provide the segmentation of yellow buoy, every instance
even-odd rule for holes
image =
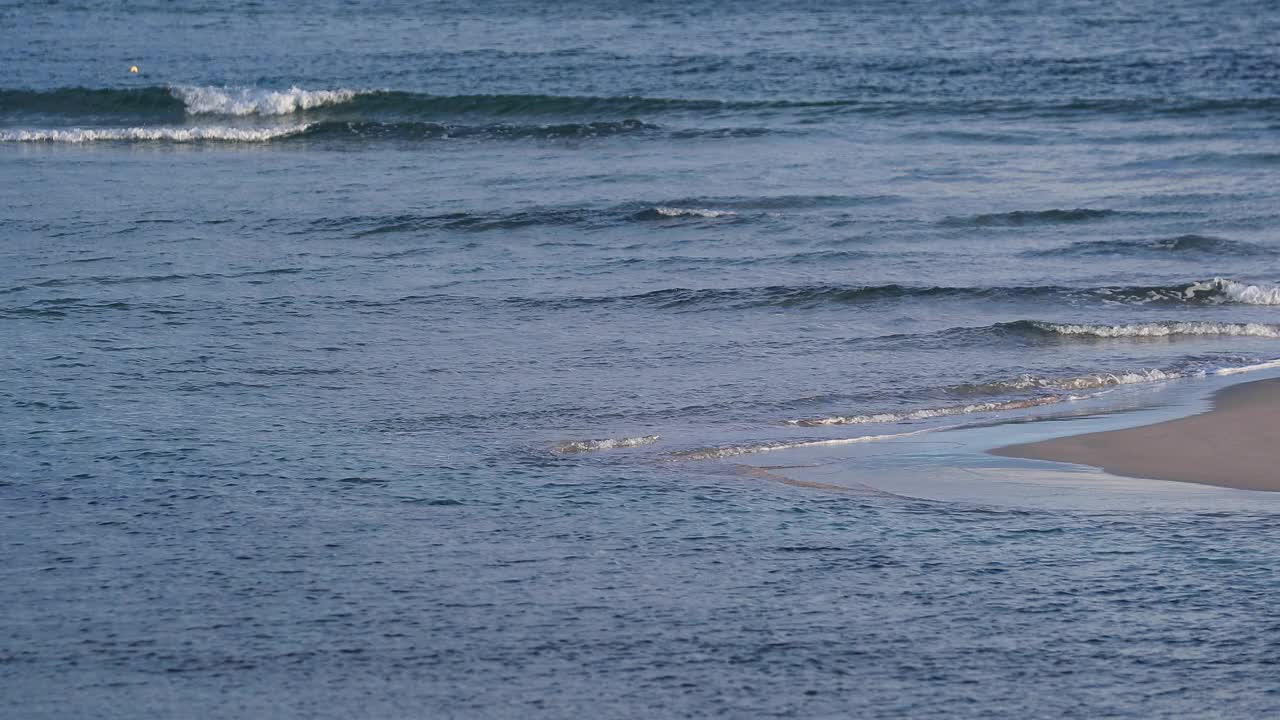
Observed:
[[[129,72],[133,74],[137,74],[139,71],[137,65],[133,65],[129,67]]]

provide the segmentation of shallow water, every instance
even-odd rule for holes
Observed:
[[[1266,607],[1280,522],[1269,503],[1218,490],[1159,507],[1126,501],[1131,484],[1082,504],[975,480],[973,494],[932,482],[974,462],[984,430],[950,436],[937,428],[1144,407],[1242,368],[1262,377],[1280,356],[1278,15],[1265,3],[982,3],[941,10],[927,3],[765,6],[752,3],[210,4],[0,3],[0,404],[1,459],[0,707],[16,717],[207,717],[597,716],[1157,717],[1262,716],[1280,711],[1270,650],[1280,635]],[[876,436],[900,438],[843,445],[853,492],[780,484],[731,464],[792,453],[761,450]],[[901,441],[922,442],[908,462],[855,461]],[[1083,497],[1097,480],[1065,474],[1063,496]],[[962,454],[923,441],[967,443]]]

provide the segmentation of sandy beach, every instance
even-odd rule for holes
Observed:
[[[1222,390],[1214,396],[1214,409],[1205,413],[1151,425],[1119,430],[1091,433],[999,448],[991,451],[995,455],[1089,465],[1116,475],[1196,483],[1253,490],[1280,491],[1280,378],[1238,384]]]

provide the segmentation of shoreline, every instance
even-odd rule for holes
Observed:
[[[991,455],[1092,466],[1112,475],[1201,484],[1240,489],[1280,492],[1280,377],[1236,384],[1215,392],[1211,411],[1139,427],[1095,432],[989,449]]]

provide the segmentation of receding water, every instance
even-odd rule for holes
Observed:
[[[1273,611],[1280,514],[1231,490],[1197,494],[1201,507],[1137,507],[1119,494],[1074,507],[990,492],[979,501],[826,488],[780,483],[730,464],[765,450],[875,437],[945,439],[943,428],[1094,408],[1280,359],[1280,15],[1268,2],[1002,3],[682,3],[110,2],[0,3],[0,714],[19,718],[110,717],[1263,717],[1280,713]],[[954,465],[955,456],[921,443],[915,483]]]

